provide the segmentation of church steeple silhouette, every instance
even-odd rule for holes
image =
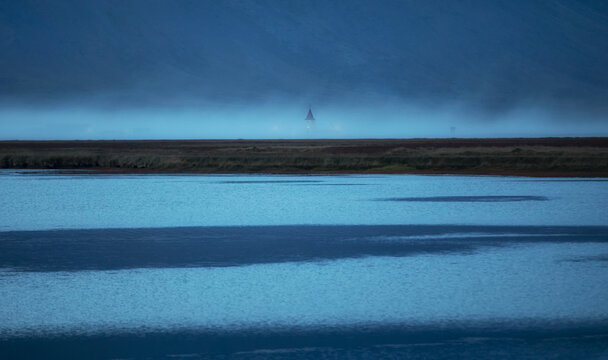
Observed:
[[[315,119],[310,106],[309,104],[309,110],[307,115],[305,119],[306,121],[306,126],[309,130],[310,129],[313,127]]]
[[[309,106],[309,110],[307,115],[305,119],[306,120],[310,121],[314,121],[315,119],[310,107]]]

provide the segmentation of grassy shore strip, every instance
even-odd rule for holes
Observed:
[[[90,170],[111,173],[247,173],[314,174],[378,173],[395,174],[467,174],[596,177],[608,177],[608,138],[502,138],[498,139],[355,139],[333,140],[324,139],[304,140],[173,140],[75,141],[0,141],[0,169],[45,169]]]

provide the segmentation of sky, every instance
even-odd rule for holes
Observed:
[[[347,138],[608,136],[608,2],[569,0],[456,1],[280,0],[223,1],[149,0],[0,0],[0,139],[149,139],[212,138]],[[308,130],[304,120],[310,105],[316,117],[314,128]]]

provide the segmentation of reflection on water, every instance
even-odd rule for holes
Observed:
[[[413,197],[395,198],[377,199],[381,201],[425,202],[507,202],[530,201],[545,201],[549,198],[542,196],[437,196],[433,197]]]
[[[515,181],[528,182],[608,182],[608,179],[602,178],[579,178],[553,179],[538,178],[534,179],[523,179],[517,180]]]
[[[294,184],[305,183],[303,184],[310,183],[319,183],[323,181],[317,180],[226,180],[224,181],[218,181],[215,183],[226,184],[274,184],[289,183]]]
[[[363,358],[599,358],[608,355],[608,278],[605,273],[608,243],[608,182],[528,181],[520,178],[432,176],[347,176],[325,177],[270,176],[125,176],[24,174],[0,172],[0,357],[17,358],[270,358],[274,359]]]
[[[608,353],[608,337],[601,326],[554,326],[549,329],[537,326],[522,328],[505,326],[505,324],[495,323],[472,327],[397,327],[393,326],[369,327],[290,329],[273,329],[262,332],[254,330],[230,331],[180,331],[148,333],[144,336],[137,333],[120,333],[78,336],[12,338],[2,341],[2,354],[11,359],[26,358],[36,359],[45,358],[68,359],[72,358],[103,359],[159,358],[176,359],[311,359],[523,359],[604,359]]]
[[[414,226],[410,225],[340,226],[299,226],[206,227],[172,228],[67,230],[0,232],[0,268],[10,268],[21,271],[59,271],[183,267],[215,267],[236,266],[265,263],[299,262],[380,256],[404,257],[425,254],[469,253],[495,247],[531,243],[608,243],[608,227],[478,226]]]
[[[11,230],[36,230],[66,228],[140,228],[163,227],[320,224],[365,225],[423,224],[530,225],[608,225],[608,212],[598,210],[608,208],[608,182],[521,182],[526,178],[508,177],[452,176],[276,176],[114,175],[20,175],[7,171],[0,171],[0,225]],[[376,199],[430,199],[434,201],[369,201]]]
[[[564,260],[566,261],[579,262],[589,262],[587,261],[596,262],[608,262],[608,254],[602,254],[600,255],[589,256],[579,257],[574,257],[570,259]]]
[[[0,299],[0,331],[4,336],[41,332],[73,333],[143,329],[258,328],[269,327],[352,326],[360,324],[463,324],[498,320],[513,322],[534,320],[538,322],[608,320],[608,278],[602,263],[562,261],[574,257],[585,257],[608,251],[608,243],[535,243],[515,245],[467,254],[422,255],[407,257],[372,257],[316,262],[262,264],[232,267],[158,268],[109,271],[27,272],[0,278],[3,295]]]

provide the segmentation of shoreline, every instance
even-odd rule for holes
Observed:
[[[237,172],[214,172],[192,171],[164,171],[128,169],[25,169],[18,168],[13,170],[30,170],[37,171],[56,170],[56,173],[63,175],[167,175],[223,175],[227,176],[236,175],[256,175],[279,176],[337,176],[360,175],[409,175],[432,176],[486,176],[509,177],[556,178],[585,178],[608,179],[608,174],[605,172],[571,172],[563,171],[559,172],[513,171],[493,171],[489,170],[471,171],[411,171],[392,172],[382,171],[364,171],[366,172],[355,171],[308,172],[304,171],[298,172],[285,171],[261,172],[256,171],[248,172],[243,171]]]
[[[0,141],[0,169],[57,170],[63,173],[130,174],[253,174],[308,175],[395,174],[430,175],[472,175],[550,177],[608,177],[608,138],[539,138],[421,139],[325,139],[293,140],[114,140],[42,141]]]

